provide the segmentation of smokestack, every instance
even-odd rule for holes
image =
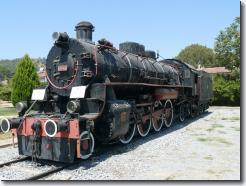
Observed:
[[[92,40],[92,32],[94,31],[94,27],[91,23],[86,21],[81,21],[83,22],[79,22],[75,27],[76,34],[76,38],[80,41],[90,42],[91,44]]]

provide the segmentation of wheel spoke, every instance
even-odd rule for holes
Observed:
[[[164,111],[165,115],[165,125],[166,127],[170,127],[172,123],[173,119],[173,106],[171,100],[167,100],[165,103],[164,107],[165,113]]]
[[[179,108],[179,118],[180,122],[183,122],[185,119],[185,113],[184,106],[182,103]]]
[[[80,138],[80,155],[81,159],[88,159],[92,154],[94,150],[94,138],[92,133],[87,131],[85,131],[81,133]]]
[[[133,121],[133,123],[129,125],[129,127],[128,132],[123,136],[119,138],[121,139],[119,139],[121,143],[126,144],[127,144],[131,141],[134,136],[136,128],[136,125]]]
[[[139,132],[140,136],[144,137],[147,136],[148,132],[149,133],[151,126],[152,121],[151,123],[151,118],[148,114],[148,116],[144,116],[144,117],[148,117],[148,119],[144,118],[143,117],[142,122],[138,123],[137,126],[138,134]]]
[[[156,132],[160,131],[163,125],[164,121],[164,109],[159,109],[161,110],[154,111],[152,114],[152,124],[153,128]]]

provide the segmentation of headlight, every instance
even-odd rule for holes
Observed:
[[[0,121],[0,128],[2,132],[6,133],[10,131],[10,129],[18,128],[20,126],[22,119],[21,117],[17,118],[10,118],[12,119],[2,118]]]
[[[49,119],[49,120],[46,121],[44,125],[44,130],[47,136],[52,137],[54,137],[58,131],[58,127],[55,121]]]
[[[63,42],[68,42],[69,37],[67,33],[65,32],[54,32],[52,35],[53,40],[56,42],[58,41]]]
[[[2,132],[7,133],[10,129],[10,121],[6,118],[2,118],[4,119],[1,119],[0,123],[0,127]]]
[[[50,119],[46,121],[44,125],[44,130],[46,135],[50,137],[54,137],[57,133],[58,132],[62,131],[66,131],[68,128],[69,127],[66,120],[63,120],[56,122],[53,120]],[[42,126],[40,125],[36,126],[38,127]],[[33,127],[35,127],[34,124]]]
[[[25,111],[26,111],[27,107],[27,103],[25,102],[18,102],[16,105],[16,111],[19,113]]]
[[[67,105],[67,111],[71,114],[79,111],[80,105],[80,103],[76,101],[69,101]]]
[[[58,40],[60,35],[59,32],[54,32],[52,35],[53,40],[56,41]]]

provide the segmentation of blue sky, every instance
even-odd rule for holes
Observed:
[[[219,32],[232,23],[235,17],[240,15],[240,0],[70,0],[66,1],[56,0],[44,0],[40,1],[28,0],[6,0],[0,2],[0,59],[11,59],[21,57],[27,52],[32,58],[41,57],[46,57],[53,43],[51,35],[54,31],[67,32],[70,37],[75,37],[74,27],[79,21],[86,20],[92,22],[95,27],[95,31],[92,40],[97,41],[102,38],[109,39],[118,49],[118,44],[124,41],[134,41],[144,44],[146,49],[159,50],[161,56],[165,58],[171,58],[176,56],[182,49],[191,44],[197,43],[209,47],[213,48],[215,39]]]

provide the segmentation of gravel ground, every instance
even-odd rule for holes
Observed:
[[[18,150],[17,148],[13,148],[11,145],[10,147],[2,148],[0,148],[0,164],[1,164],[8,161],[13,160],[21,156],[18,155]]]
[[[3,168],[1,168],[1,172],[0,179],[3,180],[22,180],[38,174],[45,172],[54,168],[54,166],[44,165],[39,163],[28,161],[24,161],[26,162],[21,162],[13,164],[10,166],[6,166]]]
[[[178,123],[174,126],[158,133],[154,133],[144,138],[137,138],[130,144],[125,146],[121,145],[114,145],[109,147],[110,150],[102,155],[93,157],[89,160],[82,162],[79,166],[62,171],[46,178],[48,180],[240,180],[240,108],[224,107],[211,107],[208,112],[194,119],[190,119],[182,124]],[[17,149],[10,148],[1,149],[0,160],[4,162],[17,156]],[[11,177],[6,175],[11,171],[4,169],[1,173],[0,178],[9,179],[20,179],[23,174],[18,172]],[[30,171],[34,171],[31,165],[24,165],[24,163],[19,167],[30,166]],[[41,168],[33,166],[35,170]]]
[[[131,144],[127,146],[122,146],[102,156],[93,158],[90,161],[83,163],[77,168],[73,170],[64,170],[46,179],[95,180],[240,180],[240,108],[216,107],[211,107],[206,113],[194,120],[187,121],[183,124],[178,124],[171,128],[158,133],[154,133],[146,138],[137,139]]]

